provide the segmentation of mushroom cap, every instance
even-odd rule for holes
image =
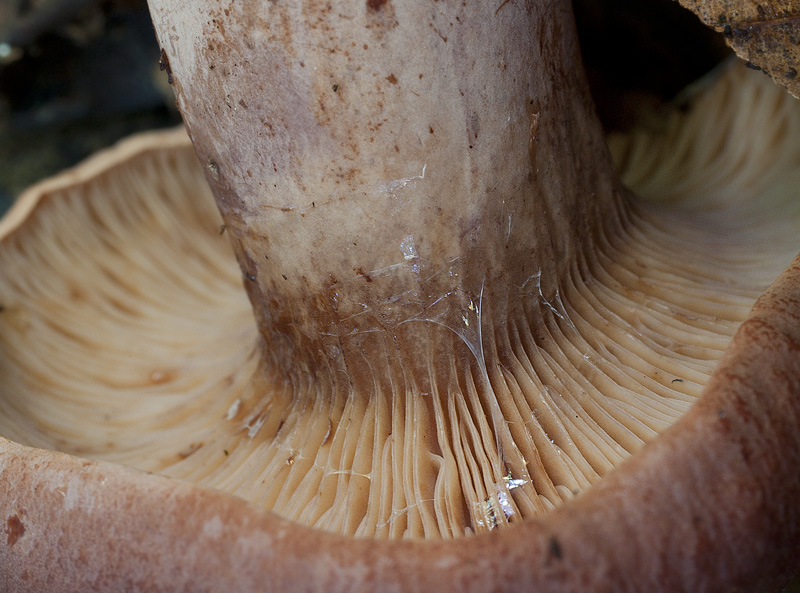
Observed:
[[[301,527],[236,497],[203,487],[207,462],[183,474],[165,468],[183,468],[221,449],[196,445],[210,415],[215,426],[237,416],[257,375],[256,333],[230,252],[205,189],[185,138],[178,133],[139,138],[28,194],[0,225],[5,279],[0,289],[3,359],[2,434],[28,446],[2,441],[1,517],[6,517],[5,541],[0,541],[0,570],[10,590],[173,589],[382,590],[452,586],[475,591],[541,587],[556,590],[709,590],[784,583],[800,542],[800,518],[797,510],[800,403],[800,301],[800,263],[796,260],[757,302],[718,365],[714,355],[705,361],[714,372],[698,402],[672,426],[577,497],[534,519],[455,542],[393,542],[354,538]],[[700,230],[660,208],[641,208],[641,219],[650,227],[687,223],[673,244]],[[142,322],[140,329],[158,338],[144,347],[123,334],[100,340],[97,327]],[[554,336],[575,296],[564,288],[563,303],[538,291],[542,308],[550,312]],[[165,441],[128,430],[112,416],[134,405],[136,426],[156,422]],[[45,450],[41,447],[118,461],[198,481],[200,485]],[[61,271],[90,262],[106,292],[80,285]],[[21,343],[41,332],[56,344],[46,355],[23,357]],[[734,269],[755,270],[755,285],[763,281],[765,262],[787,252],[783,244],[763,258]],[[754,288],[746,284],[734,302],[716,302],[714,312],[750,305]],[[138,193],[104,196],[100,190],[121,176]],[[717,352],[739,320],[734,313],[704,353]],[[110,357],[68,363],[71,348],[86,347]],[[91,330],[65,324],[61,313],[82,310],[78,322],[94,321]],[[183,427],[163,451],[170,427],[164,415],[181,420]],[[758,243],[766,232],[758,224],[737,236]],[[87,434],[76,420],[93,415],[98,434]],[[710,190],[703,208],[709,213],[722,208]],[[80,369],[100,386],[90,392],[75,371]],[[33,231],[53,246],[33,245],[25,236]],[[165,247],[188,256],[170,266]],[[247,421],[229,439],[247,442]],[[120,247],[120,235],[138,241],[136,250]],[[79,385],[86,399],[71,399],[69,385]],[[148,297],[150,287],[167,289],[168,297]],[[170,347],[185,348],[177,366]],[[52,385],[60,367],[67,385]],[[143,284],[142,268],[153,274],[149,284]],[[91,187],[88,198],[78,195],[80,186]],[[192,399],[180,394],[180,386],[193,390]],[[656,234],[668,247],[670,232]],[[158,175],[168,170],[178,171],[174,179]],[[581,316],[569,309],[574,326]],[[89,222],[104,222],[89,233]],[[767,548],[775,552],[757,563]],[[225,310],[225,324],[214,323]],[[157,185],[141,186],[148,177]]]

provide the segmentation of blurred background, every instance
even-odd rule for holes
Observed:
[[[165,74],[158,67],[159,54],[145,0],[0,0],[0,214],[29,185],[72,165],[100,149],[136,131],[177,125],[180,121]],[[701,24],[698,19],[671,0],[574,0],[585,61],[601,116],[608,129],[623,129],[672,100],[690,82],[702,76],[729,53],[721,37]]]
[[[180,122],[167,81],[158,68],[159,50],[144,0],[0,0],[0,210],[8,206],[15,196],[32,183],[74,164],[96,151],[135,131],[176,125]]]

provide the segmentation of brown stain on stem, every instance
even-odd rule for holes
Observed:
[[[15,514],[8,517],[5,532],[7,535],[7,545],[12,546],[16,544],[19,539],[23,537],[25,533],[25,527],[18,515]]]
[[[377,12],[383,9],[383,8],[388,2],[388,0],[367,0],[366,3],[369,9]]]

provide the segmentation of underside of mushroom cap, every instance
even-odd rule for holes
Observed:
[[[310,380],[298,393],[264,370],[258,336],[227,239],[183,131],[138,138],[29,193],[3,223],[0,341],[3,349],[0,434],[19,443],[119,463],[224,490],[295,521],[335,532],[358,536],[449,538],[541,515],[590,486],[682,415],[696,401],[750,305],[797,253],[797,112],[792,102],[742,68],[730,68],[684,112],[676,113],[659,133],[639,132],[612,142],[631,187],[658,200],[681,202],[679,207],[630,202],[618,236],[600,236],[596,248],[566,267],[558,278],[531,277],[518,293],[521,315],[487,326],[484,304],[476,300],[456,324],[424,311],[417,322],[441,328],[436,341],[427,345],[432,367],[469,361],[449,392],[430,393],[422,380],[401,391],[378,383],[369,401],[316,389]],[[741,121],[758,121],[763,112],[765,124],[751,138],[769,158],[756,158],[730,141]],[[731,88],[747,89],[733,99]]]
[[[800,329],[798,289],[800,261],[795,261],[760,299],[734,339],[700,402],[671,428],[591,490],[541,518],[455,542],[394,542],[342,537],[297,526],[230,495],[110,464],[28,447],[0,439],[0,471],[7,479],[0,480],[0,515],[7,517],[4,541],[0,541],[0,579],[7,591],[126,591],[225,590],[382,591],[458,590],[467,592],[537,590],[584,592],[777,590],[796,569],[800,533],[798,464],[800,447],[797,426],[800,421]]]
[[[798,270],[796,261],[752,308],[753,303],[797,254],[800,116],[794,103],[745,68],[728,67],[660,125],[610,140],[625,183],[651,202],[624,198],[614,220],[597,230],[575,255],[529,275],[502,308],[481,294],[465,300],[456,317],[425,301],[393,330],[393,345],[358,335],[361,345],[377,347],[348,377],[376,377],[370,394],[316,384],[311,376],[275,373],[242,289],[255,281],[240,270],[184,132],[135,138],[75,170],[30,191],[0,224],[0,435],[11,439],[0,444],[0,514],[6,525],[0,545],[0,575],[10,590],[203,589],[272,587],[315,590],[431,589],[454,585],[463,590],[552,588],[558,590],[724,590],[783,583],[800,542],[798,463]],[[397,270],[417,273],[418,246],[409,241],[397,252]],[[390,272],[366,268],[335,285],[380,283]],[[418,176],[387,181],[387,196],[421,181],[425,167]],[[486,531],[454,542],[387,542],[381,538],[446,539]]]

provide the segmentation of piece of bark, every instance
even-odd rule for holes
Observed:
[[[800,97],[800,26],[800,2],[796,0],[771,0],[759,2],[752,0],[679,0],[682,5],[697,14],[705,24],[724,34],[727,42],[748,65],[769,75],[777,83],[787,88],[792,95]]]

